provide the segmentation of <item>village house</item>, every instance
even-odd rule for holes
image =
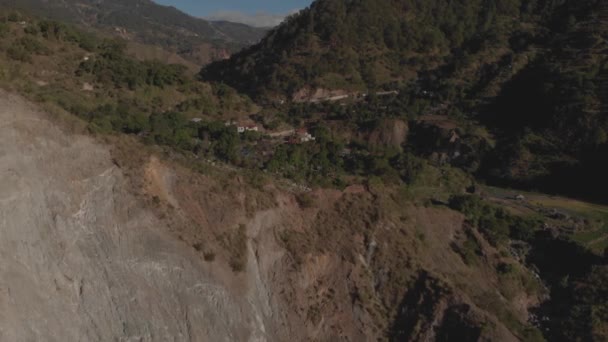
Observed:
[[[226,127],[230,126],[234,126],[237,128],[237,132],[241,134],[250,131],[259,132],[260,130],[259,126],[253,121],[251,120],[242,120],[240,121],[230,120],[225,122]]]
[[[237,129],[238,133],[243,133],[248,131],[252,131],[257,132],[259,131],[258,125],[252,122],[241,122],[237,125]]]
[[[315,140],[314,136],[308,132],[306,128],[300,128],[295,131],[295,135],[294,136],[295,140],[299,143],[305,143],[310,142]]]

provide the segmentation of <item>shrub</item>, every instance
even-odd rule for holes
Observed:
[[[208,262],[212,262],[214,261],[216,256],[214,252],[208,251],[203,254],[204,260]]]
[[[12,11],[12,12],[8,14],[7,18],[9,22],[17,22],[23,20],[20,18],[22,18],[21,14],[15,11]]]
[[[10,30],[9,26],[5,23],[0,23],[0,38],[5,37],[10,31]]]
[[[240,272],[244,270],[246,266],[248,257],[246,227],[244,224],[240,224],[237,229],[224,233],[220,238],[220,242],[228,251],[230,255],[229,264],[234,272]]]
[[[482,199],[474,195],[458,195],[451,198],[449,204],[452,209],[462,212],[466,217],[468,222],[472,225],[478,227],[491,244],[496,245],[506,241],[509,238],[527,241],[533,238],[534,233],[538,227],[538,221],[532,218],[527,218],[515,216],[510,214],[503,209],[484,203]]]
[[[32,60],[32,54],[26,50],[23,46],[19,45],[14,45],[9,48],[8,48],[6,52],[8,57],[14,60],[24,62],[31,62]]]
[[[23,29],[26,34],[33,35],[37,35],[39,32],[37,27],[35,26],[30,25]]]
[[[20,45],[26,50],[31,53],[39,55],[45,55],[49,53],[50,52],[48,48],[44,45],[37,39],[35,37],[25,36],[20,39],[16,44]]]
[[[300,206],[300,207],[305,208],[310,208],[314,206],[315,201],[312,195],[308,193],[301,193],[296,196],[296,200]]]
[[[504,263],[500,263],[497,267],[497,272],[504,275],[513,273],[515,270],[514,266],[512,264]]]

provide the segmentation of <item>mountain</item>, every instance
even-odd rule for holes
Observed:
[[[476,178],[485,174],[503,177],[507,185],[520,185],[506,172],[514,165],[519,176],[544,164],[547,172],[556,160],[594,155],[599,162],[578,165],[601,176],[605,111],[602,82],[606,55],[603,26],[603,6],[578,0],[551,10],[545,23],[508,37],[513,48],[494,51],[502,40],[481,48],[470,58],[456,54],[439,68],[420,70],[418,78],[392,91],[332,101],[271,104],[261,109],[223,83],[206,84],[186,73],[183,66],[133,58],[122,40],[108,39],[60,22],[26,16],[14,11],[0,12],[0,89],[0,122],[0,269],[4,300],[0,302],[0,331],[6,340],[173,340],[288,341],[606,341],[608,329],[608,207],[564,197],[486,186]],[[237,123],[253,130],[238,133]],[[591,138],[579,133],[598,130]],[[518,158],[536,163],[510,163]],[[606,186],[596,178],[596,189]]]
[[[522,60],[521,51],[536,51],[526,63],[510,72],[508,77],[492,76],[497,79],[504,77],[499,90],[483,104],[472,109],[478,111],[477,118],[493,131],[498,139],[497,149],[486,160],[483,171],[490,179],[502,184],[522,185],[554,192],[560,192],[605,202],[608,189],[603,177],[607,173],[608,131],[608,43],[604,38],[608,33],[608,4],[604,1],[573,1],[557,6],[552,16],[547,18],[545,32],[528,38],[516,36],[511,39],[515,58]],[[469,97],[482,95],[473,93]]]
[[[236,23],[224,22],[214,23],[190,16],[172,7],[159,5],[149,0],[64,0],[56,1],[34,0],[1,0],[0,5],[12,8],[20,8],[38,15],[103,30],[121,37],[141,43],[159,46],[169,51],[177,54],[192,62],[202,65],[218,59],[224,58],[244,47],[254,44],[262,38],[266,30]]]
[[[230,60],[211,66],[203,71],[203,75],[209,79],[220,79],[230,84],[242,83],[241,89],[255,95],[293,95],[305,88],[345,89],[349,91],[364,90],[397,81],[413,80],[420,70],[433,69],[446,64],[454,51],[463,50],[470,54],[494,36],[508,34],[520,16],[519,1],[428,1],[360,0],[354,1],[332,0],[319,0],[275,29],[260,43],[234,56]],[[533,10],[525,8],[523,15]]]
[[[2,335],[11,341],[34,340],[41,336],[65,340],[125,340],[148,335],[150,341],[182,340],[201,341],[297,340],[408,341],[544,341],[538,330],[528,323],[527,306],[537,304],[545,291],[534,274],[504,247],[494,246],[459,213],[447,208],[418,206],[395,199],[396,193],[353,188],[347,191],[318,190],[310,195],[307,206],[302,198],[272,182],[263,191],[248,182],[243,173],[207,165],[205,174],[185,169],[177,160],[164,160],[149,154],[149,148],[126,137],[110,137],[106,144],[87,136],[54,116],[22,98],[0,91],[0,151],[2,196],[0,202],[0,247],[12,257],[0,258],[0,274],[10,300],[0,302]],[[559,253],[543,254],[550,269],[552,259],[559,262],[562,299],[554,301],[555,313],[570,325],[585,324],[565,337],[605,337],[595,320],[603,320],[601,303],[592,302],[606,292],[606,267],[597,267],[588,281],[580,281],[588,265],[599,264],[598,257],[589,257],[564,243]],[[572,298],[574,313],[559,306]],[[582,260],[577,270],[571,265],[575,256]],[[510,247],[517,253],[524,253],[526,247]],[[491,222],[502,226],[504,219]],[[29,321],[33,315],[45,318]]]
[[[235,55],[230,59],[210,66],[201,73],[208,80],[221,80],[255,96],[294,96],[300,91],[311,88],[342,89],[349,91],[360,91],[378,87],[395,87],[394,83],[416,79],[421,71],[436,70],[448,66],[463,56],[470,60],[479,59],[484,62],[510,51],[513,40],[529,35],[533,36],[547,29],[546,23],[563,1],[500,0],[446,1],[342,0],[317,0],[308,8],[293,16],[272,31],[258,44]]]
[[[224,20],[210,20],[209,23],[217,30],[221,32],[232,40],[240,42],[245,46],[249,46],[254,44],[260,41],[270,28],[258,28],[241,23],[237,23]]]
[[[411,119],[428,114],[442,114],[466,122],[463,126],[482,126],[494,137],[480,149],[476,146],[467,163],[469,170],[476,170],[478,176],[498,184],[507,184],[606,200],[604,182],[608,125],[606,99],[607,52],[606,34],[608,9],[605,1],[509,0],[467,1],[319,0],[273,30],[259,43],[234,55],[230,59],[216,62],[201,70],[202,79],[225,83],[260,100],[289,100],[305,102],[342,98],[372,92],[382,94],[387,91],[399,92],[398,99],[388,106],[392,113],[374,106],[376,120],[386,115]]]

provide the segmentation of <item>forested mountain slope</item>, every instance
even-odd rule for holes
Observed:
[[[562,5],[548,22],[546,32],[530,39],[521,39],[531,49],[536,49],[536,56],[505,82],[497,96],[480,108],[478,118],[495,132],[499,140],[498,149],[488,158],[485,168],[490,177],[514,185],[518,182],[539,188],[559,190],[579,196],[593,197],[600,201],[607,201],[608,184],[605,180],[608,151],[608,86],[607,82],[608,70],[608,3],[604,1],[576,1]]]
[[[394,90],[400,91],[398,98],[387,106],[374,106],[369,115],[378,119],[387,116],[396,116],[410,120],[425,114],[447,115],[469,127],[480,125],[492,134],[492,142],[470,154],[465,166],[484,178],[501,183],[593,197],[598,200],[606,200],[605,174],[608,121],[606,102],[607,45],[606,32],[608,27],[606,1],[505,0],[467,1],[319,0],[275,29],[260,43],[235,55],[231,59],[215,63],[203,69],[201,75],[204,79],[224,82],[259,99],[304,101],[325,96]]]
[[[285,94],[290,95],[306,86],[331,88],[366,89],[396,81],[404,81],[414,79],[418,71],[436,68],[452,60],[457,53],[475,54],[488,44],[493,44],[497,48],[506,46],[512,32],[526,23],[528,28],[533,30],[538,21],[536,16],[541,6],[534,1],[500,0],[485,1],[479,0],[468,1],[358,0],[354,1],[334,0],[319,0],[274,30],[260,43],[224,62],[209,67],[203,74],[210,78],[222,79],[231,84],[243,81],[242,89],[257,95],[268,94]]]
[[[190,16],[172,7],[162,6],[148,0],[63,0],[55,1],[33,0],[1,0],[0,5],[12,8],[19,8],[46,17],[101,29],[141,43],[155,45],[176,53],[188,60],[202,65],[217,59],[225,58],[230,54],[261,39],[266,30],[255,28],[241,24],[226,22],[214,23]]]

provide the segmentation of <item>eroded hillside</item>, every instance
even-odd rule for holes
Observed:
[[[62,130],[37,108],[14,95],[2,93],[0,107],[2,194],[0,200],[1,289],[0,324],[3,340],[91,340],[197,341],[372,340],[446,340],[458,335],[459,341],[537,339],[541,333],[528,323],[528,310],[546,296],[542,286],[524,265],[500,246],[492,243],[459,213],[442,206],[424,206],[391,189],[372,184],[339,190],[291,191],[280,182],[257,179],[233,168],[211,166],[197,174],[161,156],[155,156],[130,138],[116,137],[121,143],[102,144],[94,139]]]
[[[0,339],[8,341],[32,340],[65,341],[89,340],[192,341],[209,340],[220,341],[265,339],[264,322],[256,320],[255,288],[250,294],[231,286],[207,264],[202,262],[196,252],[168,233],[167,224],[130,192],[122,170],[113,163],[109,150],[86,137],[67,133],[59,129],[34,107],[15,96],[0,93],[0,170],[1,174],[0,221],[0,285]]]

